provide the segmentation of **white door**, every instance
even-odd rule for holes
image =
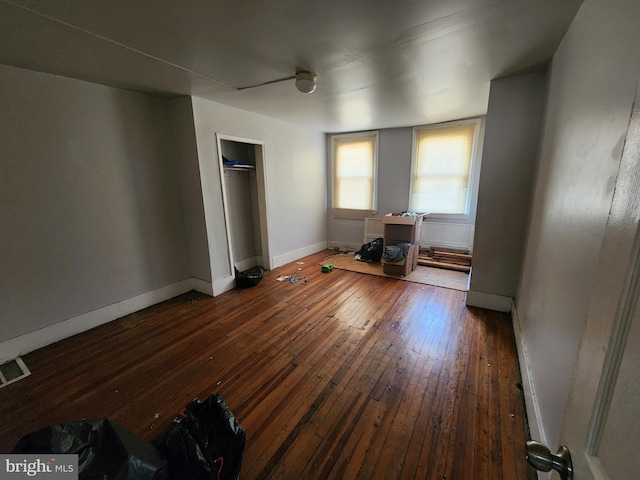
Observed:
[[[589,309],[561,437],[561,444],[568,447],[572,457],[574,470],[573,478],[577,480],[597,479],[626,480],[640,478],[640,242],[639,227],[640,213],[640,105],[640,87],[637,92],[623,153],[611,210],[598,262],[598,274]]]

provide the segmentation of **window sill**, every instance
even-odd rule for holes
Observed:
[[[362,220],[368,217],[372,217],[376,214],[376,210],[359,210],[341,209],[337,209],[333,208],[332,213],[334,218],[345,219],[358,219]]]

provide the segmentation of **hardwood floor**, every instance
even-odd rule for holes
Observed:
[[[21,436],[46,425],[83,419],[108,417],[130,428],[146,439],[152,439],[190,399],[221,393],[248,434],[241,479],[341,479],[532,479],[533,470],[525,462],[526,421],[510,315],[465,307],[464,292],[338,270],[322,274],[319,264],[328,253],[322,252],[268,273],[257,287],[232,291],[215,298],[191,292],[24,356],[32,375],[0,390],[0,451],[8,453]],[[295,283],[275,281],[279,275],[298,274],[306,278]]]

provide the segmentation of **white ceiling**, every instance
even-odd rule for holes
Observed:
[[[328,132],[336,132],[426,124],[486,114],[490,79],[537,68],[549,60],[583,0],[131,0],[0,0],[0,63],[49,72],[128,89],[164,95],[190,94]],[[236,89],[293,75],[297,69],[307,69],[317,73],[317,90],[308,96],[297,91],[292,80],[240,91]]]

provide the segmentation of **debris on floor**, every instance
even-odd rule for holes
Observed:
[[[304,280],[305,278],[304,276],[300,276],[295,274],[290,274],[292,275],[287,275],[278,277],[276,280],[281,282],[287,280],[289,281],[289,283],[293,284],[301,280]],[[308,283],[307,279],[306,281],[305,279],[304,283]]]
[[[465,272],[469,273],[471,269],[472,259],[472,255],[469,254],[469,250],[435,247],[431,247],[425,248],[421,247],[419,252],[418,263],[420,265]]]

